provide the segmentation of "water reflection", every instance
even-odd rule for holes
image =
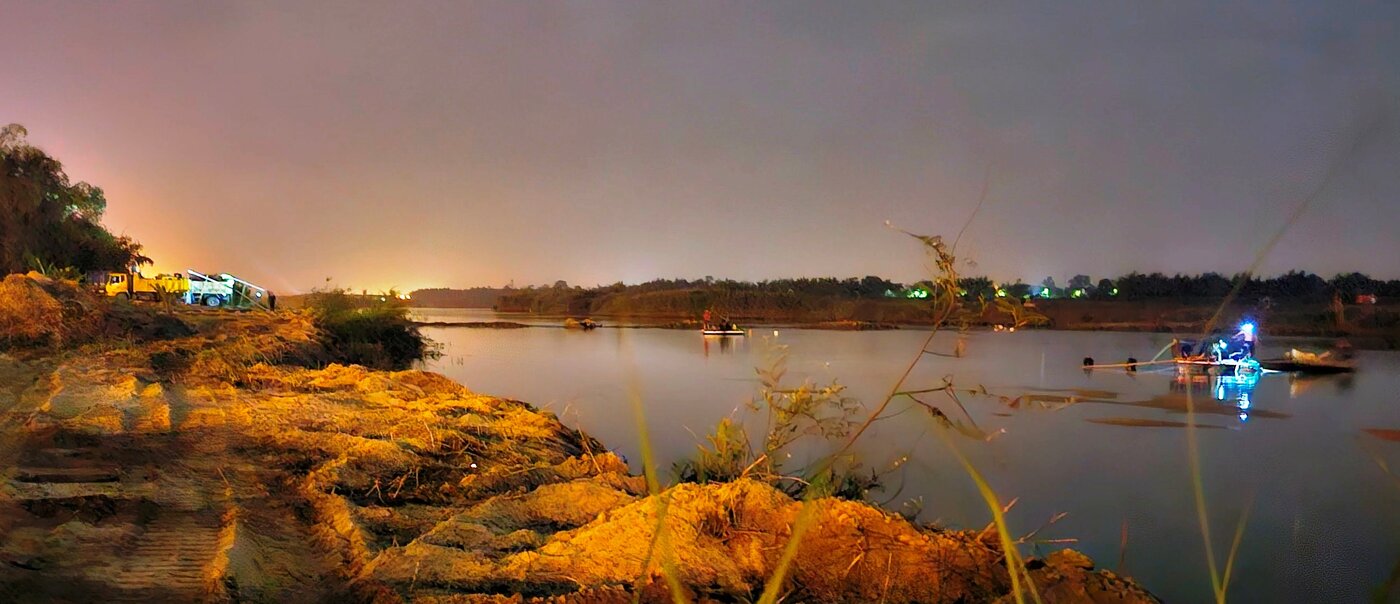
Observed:
[[[1350,373],[1330,375],[1309,375],[1297,373],[1288,374],[1289,397],[1295,399],[1300,397],[1310,390],[1320,384],[1331,384],[1339,395],[1353,388],[1354,380],[1354,374]]]
[[[1248,422],[1254,404],[1252,399],[1259,380],[1259,374],[1219,376],[1179,373],[1171,383],[1171,391],[1194,395],[1198,393],[1208,394],[1215,401],[1238,410],[1237,416],[1241,423]]]
[[[741,343],[747,339],[725,336],[704,336],[701,338],[704,356],[709,357],[713,349],[717,354],[732,355],[738,349],[743,348]]]

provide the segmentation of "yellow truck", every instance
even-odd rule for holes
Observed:
[[[205,274],[190,269],[186,274],[161,275],[147,277],[134,270],[129,272],[108,272],[102,289],[107,296],[131,300],[168,301],[216,308],[220,307],[242,309],[259,307],[271,309],[275,297],[265,289],[226,273],[215,273]]]
[[[120,272],[111,272],[107,274],[104,289],[107,296],[125,299],[159,301],[164,298],[182,298],[189,289],[189,280],[180,274],[169,275],[163,274],[152,277],[147,277],[136,271],[126,273]]]

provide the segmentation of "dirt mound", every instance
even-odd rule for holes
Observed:
[[[102,315],[95,310],[97,300],[71,282],[54,280],[32,272],[26,275],[12,274],[0,281],[0,345],[11,347],[59,347],[88,340],[97,335],[102,325]]]

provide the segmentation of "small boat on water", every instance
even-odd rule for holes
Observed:
[[[740,329],[738,325],[732,322],[727,318],[719,319],[715,313],[708,309],[704,311],[702,318],[702,334],[706,336],[742,336],[746,335],[746,331]]]
[[[1240,377],[1257,375],[1269,370],[1253,357],[1255,338],[1255,327],[1253,323],[1247,322],[1241,325],[1239,332],[1229,340],[1221,339],[1213,341],[1191,341],[1175,340],[1171,344],[1173,355],[1178,371],[1185,374],[1202,373],[1214,376],[1233,376]]]
[[[1324,374],[1349,373],[1355,371],[1355,363],[1344,354],[1336,354],[1332,351],[1320,353],[1314,353],[1291,349],[1280,359],[1273,359],[1260,361],[1261,365],[1266,369],[1273,371],[1299,373]]]
[[[731,325],[732,326],[716,327],[708,327],[702,330],[702,334],[708,336],[745,336],[747,332]]]
[[[1240,359],[1220,358],[1212,358],[1208,356],[1199,356],[1195,357],[1185,357],[1175,359],[1178,371],[1182,373],[1201,373],[1214,376],[1244,376],[1257,375],[1269,370],[1258,361],[1251,358]]]

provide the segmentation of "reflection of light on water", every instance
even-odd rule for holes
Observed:
[[[1249,411],[1252,407],[1251,394],[1257,383],[1257,376],[1221,376],[1213,378],[1213,395],[1216,400],[1237,407],[1239,411],[1238,416],[1241,422],[1247,422],[1249,418]]]

